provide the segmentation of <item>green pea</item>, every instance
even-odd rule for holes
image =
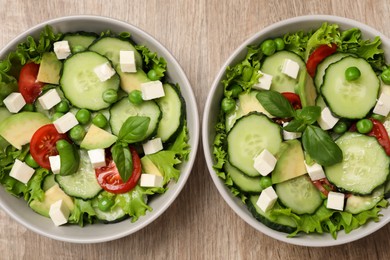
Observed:
[[[269,39],[263,42],[260,47],[261,47],[261,51],[262,51],[264,55],[269,56],[273,55],[275,53],[276,49],[276,45],[274,41],[275,40]]]
[[[159,80],[160,78],[157,74],[157,72],[153,69],[151,69],[147,74],[148,78],[153,81]]]
[[[338,121],[334,127],[333,126],[333,131],[337,134],[342,134],[346,132],[347,131],[347,127],[348,127],[346,123],[347,122],[342,121]]]
[[[75,114],[76,118],[80,124],[86,124],[90,121],[91,117],[91,114],[89,110],[85,109],[81,109]]]
[[[373,124],[371,120],[367,119],[361,119],[356,123],[356,127],[358,132],[364,134],[368,133],[372,130],[373,126]]]
[[[104,92],[102,97],[105,102],[111,104],[115,103],[118,99],[118,94],[116,90],[112,89],[109,89],[105,91]]]
[[[388,85],[390,85],[390,68],[386,68],[388,69],[383,70],[381,74],[381,78],[384,83]]]
[[[31,112],[35,111],[35,106],[32,104],[27,104],[21,109],[24,111]]]
[[[260,182],[260,186],[264,189],[265,189],[271,186],[272,184],[272,182],[271,177],[267,176],[263,176],[265,177],[261,177]]]
[[[253,73],[253,68],[249,66],[246,66],[243,68],[242,75],[243,80],[247,82],[250,81],[251,78]]]
[[[361,75],[361,74],[360,70],[356,67],[352,66],[354,67],[350,67],[345,70],[345,77],[347,81],[353,81],[358,79]]]
[[[227,97],[223,98],[222,103],[221,101],[221,106],[222,110],[226,113],[228,113],[234,109],[236,104],[235,100],[231,98],[225,98]]]
[[[92,123],[97,126],[101,128],[102,128],[106,127],[108,123],[107,119],[102,113],[98,113],[92,120]]]
[[[81,52],[86,50],[86,48],[80,45],[75,45],[77,46],[73,46],[72,49],[72,53],[76,53]]]
[[[52,115],[52,121],[54,121],[58,119],[64,115],[64,113],[56,112]]]
[[[232,98],[236,98],[238,97],[241,92],[242,94],[243,89],[238,85],[233,85],[230,90],[231,90],[232,94],[231,92],[231,96]]]
[[[99,198],[98,203],[98,207],[101,211],[106,212],[114,205],[114,200],[113,198],[105,197],[101,197],[103,198]]]
[[[143,102],[142,93],[140,90],[134,90],[130,92],[128,96],[130,102],[137,105],[141,104]]]
[[[55,111],[58,112],[63,113],[67,113],[69,110],[69,103],[65,100],[62,101],[55,106]]]
[[[29,152],[25,158],[25,163],[31,167],[34,168],[38,168],[39,166],[39,165],[35,160]]]
[[[372,118],[381,122],[384,122],[386,118],[385,116],[377,114],[376,115],[375,113],[371,115],[371,119]]]
[[[86,133],[85,129],[81,125],[77,125],[71,129],[69,133],[70,138],[74,141],[81,141],[84,137]]]
[[[276,48],[276,51],[280,51],[284,49],[285,48],[285,44],[283,39],[281,38],[275,38],[274,40]]]

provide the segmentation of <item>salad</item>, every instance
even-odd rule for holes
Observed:
[[[42,31],[39,38],[27,37],[26,41],[21,43],[0,62],[0,182],[6,191],[15,196],[23,198],[32,210],[53,220],[55,225],[76,224],[82,226],[99,222],[114,223],[129,218],[133,222],[152,210],[147,201],[166,191],[170,182],[177,181],[180,176],[180,164],[188,158],[190,151],[186,121],[185,104],[180,92],[180,85],[170,82],[166,75],[166,61],[144,46],[133,42],[130,33],[117,33],[106,31],[99,34],[91,32],[55,32],[52,27],[46,26]]]
[[[365,40],[357,27],[342,31],[338,25],[325,22],[317,30],[292,32],[272,39],[267,39],[257,45],[248,46],[246,57],[235,65],[226,68],[226,75],[222,82],[224,89],[213,148],[215,160],[214,169],[234,195],[241,200],[256,219],[272,229],[287,233],[291,237],[314,233],[330,233],[335,240],[339,231],[350,232],[371,221],[379,221],[382,209],[387,207],[390,194],[389,166],[390,162],[390,115],[390,68],[386,63],[380,37]]]

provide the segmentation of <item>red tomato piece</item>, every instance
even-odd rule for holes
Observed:
[[[53,124],[47,124],[38,129],[33,135],[31,139],[30,146],[30,151],[31,155],[38,164],[43,168],[50,169],[50,164],[49,157],[51,156],[58,155],[58,152],[56,148],[56,141],[63,139],[67,139],[67,135],[58,133],[58,132]]]
[[[36,64],[32,62],[28,63],[26,63],[22,68],[20,72],[18,84],[19,90],[26,102],[26,103],[31,104],[37,99],[40,94],[41,94],[44,83],[40,82],[37,81],[37,77],[39,69],[39,64]]]
[[[306,64],[307,71],[311,77],[314,77],[316,72],[317,65],[324,59],[337,51],[337,45],[335,44],[331,44],[331,46],[327,45],[322,45],[320,46],[312,52],[307,61]]]
[[[135,187],[141,175],[141,162],[139,156],[134,148],[130,148],[133,164],[133,171],[131,176],[125,184],[122,180],[113,159],[112,159],[111,155],[106,156],[106,166],[99,168],[95,169],[95,171],[98,182],[103,189],[109,192],[117,194],[126,192],[130,190]]]
[[[302,108],[301,101],[299,95],[296,94],[291,92],[284,92],[282,93],[281,93],[290,103],[292,106],[294,110],[300,109]]]
[[[373,124],[373,129],[368,134],[369,136],[373,136],[376,137],[381,146],[383,147],[388,156],[390,156],[390,140],[389,135],[386,129],[381,122],[375,119],[371,118],[370,119]]]

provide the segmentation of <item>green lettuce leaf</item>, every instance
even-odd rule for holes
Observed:
[[[69,217],[68,222],[71,223],[79,224],[80,226],[84,226],[85,224],[89,224],[93,223],[96,214],[92,206],[91,200],[83,201],[85,200],[75,198],[74,201],[74,208]]]
[[[175,151],[169,150],[163,150],[156,153],[147,155],[146,156],[153,162],[163,175],[164,179],[163,183],[165,184],[167,183],[172,179],[176,181],[177,181],[180,175],[180,170],[175,168],[175,164],[176,165],[182,162],[177,158],[176,153]]]
[[[44,199],[45,193],[42,188],[42,185],[43,181],[48,174],[49,176],[49,170],[42,168],[38,168],[35,172],[32,177],[27,184],[27,191],[25,195],[25,200],[27,200],[29,204],[32,200],[36,200],[43,201]]]
[[[190,152],[190,146],[188,143],[189,138],[188,134],[188,130],[186,122],[184,122],[182,129],[174,142],[169,148],[169,150],[174,151],[180,160],[188,160]]]
[[[322,45],[329,45],[332,43],[334,43],[339,46],[341,42],[340,35],[339,26],[335,24],[329,24],[325,22],[324,24],[311,35],[307,42],[307,44],[304,58],[305,58],[306,61],[307,59],[312,52],[318,47]]]
[[[136,45],[135,47],[140,53],[144,62],[144,67],[146,71],[154,70],[156,74],[156,77],[161,78],[163,78],[166,71],[167,64],[164,58],[160,57],[158,57],[157,53],[153,52],[148,49],[148,47],[141,45]]]

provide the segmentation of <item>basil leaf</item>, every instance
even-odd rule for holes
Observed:
[[[304,121],[306,123],[304,124],[310,125],[316,122],[319,117],[320,117],[321,113],[321,108],[318,106],[306,106],[308,107],[304,107],[301,109],[296,111],[296,118],[298,118]]]
[[[282,128],[286,131],[291,132],[303,132],[306,128],[307,125],[305,123],[302,119],[298,119],[296,118],[291,121],[284,127]]]
[[[116,144],[112,146],[111,150],[112,156],[118,170],[120,176],[123,182],[127,182],[131,176],[133,171],[133,165],[132,156],[129,148],[127,144],[121,142],[117,142]]]
[[[150,117],[136,116],[132,116],[127,119],[122,126],[119,132],[118,136],[118,140],[121,141],[128,143],[128,144],[133,143],[139,142],[144,140],[145,136],[149,126],[150,121]]]
[[[330,166],[337,163],[341,161],[343,157],[341,149],[338,146],[333,140],[327,132],[316,126],[308,125],[304,132],[303,131],[302,140],[304,148],[310,156],[313,159],[320,164],[324,166]]]
[[[293,108],[290,103],[283,95],[276,91],[268,90],[270,91],[262,91],[257,94],[256,97],[264,108],[272,115],[276,117],[282,118],[286,118],[293,117],[295,113],[295,112]]]

